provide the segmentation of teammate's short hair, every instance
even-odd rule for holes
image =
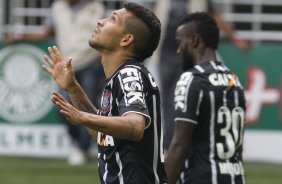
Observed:
[[[124,4],[124,8],[128,11],[133,14],[134,17],[126,20],[126,31],[127,31],[134,35],[135,40],[134,41],[133,52],[135,56],[138,61],[142,62],[147,58],[151,56],[157,47],[160,39],[161,29],[161,25],[160,21],[153,12],[143,6],[139,4],[130,2],[131,3],[128,3]]]
[[[210,47],[214,49],[215,51],[218,47],[219,41],[219,29],[215,21],[208,13],[202,12],[194,12],[196,13],[192,13],[185,16],[180,23],[180,25],[183,25],[191,22],[195,22],[197,27],[197,30],[203,41],[206,46],[206,47]]]

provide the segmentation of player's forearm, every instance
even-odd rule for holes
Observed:
[[[113,137],[121,139],[125,139],[135,141],[139,141],[142,139],[144,131],[145,123],[145,117],[144,119],[128,117],[108,117],[90,114],[85,112],[82,120],[81,123],[89,129],[113,136]]]
[[[67,90],[67,92],[69,96],[74,107],[75,107],[81,111],[90,113],[97,114],[97,110],[93,104],[91,102],[79,84],[77,82]]]
[[[184,148],[180,145],[176,143],[172,143],[169,149],[165,163],[165,167],[167,174],[168,180],[168,184],[176,184],[178,179],[179,179],[180,173],[183,168],[185,159],[185,154],[186,152]]]

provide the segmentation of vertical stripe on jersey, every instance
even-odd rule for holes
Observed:
[[[99,169],[99,160],[101,153],[98,152],[98,163],[97,164]],[[97,137],[97,139],[98,139],[98,138]],[[99,143],[98,142],[98,144],[99,144]]]
[[[157,96],[153,95],[153,114],[154,120],[153,118],[154,130],[154,150],[153,165],[153,169],[155,177],[155,184],[159,184],[159,178],[157,173],[158,159],[158,150],[159,152],[158,145],[158,140],[157,123],[157,112],[156,101],[156,97]]]
[[[184,102],[185,106],[183,109],[183,112],[186,112],[187,111],[188,103],[187,101],[188,97],[187,99],[189,91],[191,83],[192,83],[194,76],[191,76],[187,84],[186,92],[185,93],[185,104]]]
[[[185,183],[185,178],[184,180],[185,175],[185,171],[183,171],[180,173],[180,177],[181,183]]]
[[[227,92],[225,89],[223,92],[223,106],[227,106],[227,100],[226,96]]]
[[[199,96],[196,110],[196,115],[198,116],[199,115],[200,105],[202,101],[203,95],[203,90],[201,90],[199,94]]]
[[[239,105],[239,101],[238,92],[236,89],[234,92],[234,98],[235,106],[238,107]]]
[[[160,124],[161,128],[161,132],[160,147],[160,159],[163,164],[164,162],[164,157],[163,142],[163,128],[162,123]]]
[[[231,184],[235,184],[235,174],[231,172],[230,171],[231,183]],[[228,161],[227,159],[226,163],[230,163],[229,159]]]
[[[141,88],[142,94],[142,98],[144,102],[146,101],[145,98],[144,89],[143,91],[144,87],[144,86],[142,78],[141,72],[138,72],[138,75],[141,85],[142,90]],[[144,105],[146,105],[147,106],[145,102]]]
[[[181,183],[185,184],[183,183],[189,183],[189,177],[186,177],[185,179],[185,171],[188,171],[189,165],[189,160],[187,159],[185,159],[184,164],[184,169],[180,174],[180,179]]]
[[[116,161],[119,167],[119,171],[118,176],[119,180],[119,184],[124,184],[123,176],[122,172],[123,166],[122,168],[122,163],[120,159],[119,152],[117,152],[115,153],[116,159]]]
[[[108,171],[107,166],[107,162],[105,165],[105,172],[103,176],[103,180],[105,184],[106,184],[107,175]],[[106,155],[104,155],[103,159],[104,157],[104,161],[106,159]]]
[[[126,93],[123,87],[123,84],[120,73],[118,76],[118,77],[120,84],[120,86],[124,94],[126,94]],[[124,99],[126,106],[129,106],[126,96],[127,95],[124,95]]]
[[[112,112],[113,104],[112,106],[113,102],[114,98],[113,100],[113,95],[111,92],[110,101],[110,107],[108,116],[112,116]],[[111,90],[113,87],[113,80],[111,80],[110,82]]]
[[[212,184],[217,184],[217,174],[215,160],[214,161],[215,153],[215,137],[214,132],[215,120],[215,99],[214,92],[212,91],[209,92],[211,109],[210,115],[211,113],[210,122],[210,154],[209,156],[210,158],[212,178]]]

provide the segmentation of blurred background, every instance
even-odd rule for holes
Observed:
[[[50,92],[58,89],[52,80],[41,71],[40,67],[43,63],[42,57],[46,52],[48,47],[57,43],[56,37],[52,34],[37,40],[28,39],[28,35],[39,35],[47,29],[51,13],[51,6],[54,0],[0,0],[0,184],[23,184],[65,183],[98,183],[96,152],[96,144],[92,142],[88,156],[88,161],[75,167],[71,166],[66,160],[72,150],[72,141],[56,110],[50,101]],[[247,101],[246,127],[244,141],[244,158],[246,165],[247,184],[282,184],[282,122],[282,0],[213,0],[210,12],[230,28],[228,33],[222,29],[221,44],[218,53],[219,58],[238,75],[245,90]],[[162,22],[163,32],[160,46],[154,55],[145,63],[154,75],[160,87],[167,85],[162,78],[167,73],[161,73],[159,69],[168,66],[162,60],[162,52],[166,51],[168,45],[174,45],[174,32],[169,31],[170,25],[177,25],[177,22],[170,23],[170,18],[176,15],[180,0],[134,0],[152,9],[158,15]],[[103,17],[107,16],[109,12],[122,6],[125,1],[117,0],[96,0],[103,8]],[[190,0],[189,4],[183,1],[189,10],[193,6],[196,10],[209,9],[202,3],[204,0]],[[172,66],[176,66],[178,61],[173,61]],[[169,100],[169,94],[163,101]],[[175,55],[175,49],[170,52]],[[174,75],[179,71],[173,70]],[[165,121],[170,118],[165,116]],[[160,91],[165,94],[165,90]]]

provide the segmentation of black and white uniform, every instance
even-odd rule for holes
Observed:
[[[179,21],[187,14],[192,12],[186,12],[188,11],[187,7],[190,6],[191,0],[169,0],[169,7],[170,7],[166,21],[162,22],[165,26],[162,33],[164,37],[161,45],[159,46],[160,50],[160,62],[159,66],[160,81],[162,104],[164,127],[164,148],[168,150],[173,134],[174,127],[173,124],[173,119],[175,116],[173,105],[173,99],[175,87],[177,81],[182,72],[181,62],[178,62],[179,58],[176,53],[178,47],[177,43],[175,39],[175,31],[179,25]],[[211,2],[211,0],[197,0],[199,4],[203,5],[208,9],[200,11],[205,11],[210,12],[214,11],[214,7]]]
[[[149,121],[146,125],[142,140],[138,142],[122,139],[118,139],[109,135],[98,132],[98,136],[97,140],[98,144],[98,154],[99,174],[101,183],[130,184],[148,184],[165,183],[167,182],[164,167],[163,142],[160,111],[160,100],[158,87],[156,85],[152,76],[145,67],[135,60],[128,60],[125,64],[118,69],[113,76],[107,79],[101,100],[101,107],[97,114],[107,116],[123,116],[127,113],[131,113],[132,112],[144,115]]]
[[[176,113],[175,122],[183,122],[192,123],[196,125],[195,129],[193,133],[186,161],[184,170],[181,175],[181,183],[198,184],[245,184],[245,175],[242,158],[242,147],[245,118],[246,104],[243,89],[237,77],[227,68],[220,62],[209,61],[198,65],[181,75],[176,87],[174,100]]]

